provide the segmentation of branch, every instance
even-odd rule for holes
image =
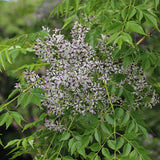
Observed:
[[[143,41],[146,37],[147,36],[143,36],[136,44],[138,45],[143,42]],[[155,28],[153,29],[149,32],[146,34],[150,35],[157,29]],[[160,22],[158,25],[158,29],[160,26]]]

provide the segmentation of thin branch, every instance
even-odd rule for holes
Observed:
[[[143,36],[136,44],[138,45],[143,42],[146,37],[147,36]],[[157,29],[155,28],[153,29],[149,32],[146,34],[150,35]],[[158,29],[160,26],[160,22],[158,25]]]

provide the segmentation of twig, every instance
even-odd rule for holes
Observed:
[[[136,44],[139,45],[142,41],[143,43],[143,41],[146,37],[147,36],[143,36]],[[153,29],[149,32],[146,34],[150,35],[157,29],[155,28]],[[158,25],[158,29],[160,26],[160,22]]]

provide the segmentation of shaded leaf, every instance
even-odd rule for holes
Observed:
[[[62,136],[60,140],[60,141],[64,141],[69,139],[70,135],[71,134],[67,132],[63,132]]]
[[[133,97],[130,91],[129,91],[125,89],[124,88],[124,92],[123,93],[125,98],[130,105],[133,105]]]
[[[8,116],[7,118],[6,125],[6,129],[8,129],[8,128],[11,124],[13,120],[12,116]]]
[[[1,126],[8,121],[8,117],[10,117],[9,113],[7,112],[3,114],[0,116],[0,126]]]
[[[116,140],[116,150],[118,150],[122,147],[124,143],[124,139],[122,137],[118,137]]]
[[[124,115],[122,120],[121,121],[121,126],[125,124],[129,121],[130,117],[131,116],[127,113],[124,114],[126,115]]]
[[[145,11],[144,15],[147,21],[152,25],[159,31],[160,31],[158,27],[158,24],[156,23],[158,23],[155,17],[148,12],[146,13]]]
[[[124,113],[124,110],[121,108],[116,108],[115,111],[115,117],[118,119],[122,117]]]
[[[109,126],[103,122],[101,122],[101,127],[103,131],[109,135],[112,133],[112,132]]]
[[[94,135],[97,142],[101,143],[101,135],[99,131],[99,130],[96,129]]]
[[[116,150],[116,141],[114,140],[108,140],[107,145],[108,143],[108,145],[111,149]]]
[[[135,15],[137,11],[136,10],[132,5],[128,10],[128,20],[129,20]]]
[[[123,148],[123,154],[124,156],[128,156],[131,151],[132,148],[130,144],[128,142]]]
[[[102,153],[105,157],[109,159],[110,158],[111,158],[109,150],[106,148],[102,148]]]
[[[98,143],[95,143],[90,146],[89,147],[91,150],[95,152],[95,151],[99,151],[101,147],[102,146]]]
[[[142,27],[134,21],[131,21],[127,22],[125,26],[127,31],[130,31],[142,34],[146,36],[148,35],[144,32],[144,31]]]
[[[22,118],[22,114],[21,116],[18,112],[12,111],[10,112],[14,119],[17,123],[18,125],[22,127],[21,124],[22,119],[24,121],[25,121],[23,117]]]

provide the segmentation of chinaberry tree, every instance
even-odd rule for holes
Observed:
[[[146,126],[138,112],[143,110],[147,107],[153,108],[159,101],[158,89],[147,82],[147,71],[151,66],[155,68],[158,67],[160,61],[159,52],[140,46],[141,42],[151,34],[155,30],[159,30],[159,14],[158,10],[159,6],[159,0],[150,1],[120,0],[121,1],[111,0],[106,1],[100,0],[65,0],[50,13],[50,15],[64,16],[66,20],[62,29],[54,29],[42,27],[44,29],[37,36],[32,39],[33,49],[37,58],[37,63],[20,67],[23,71],[19,78],[20,82],[15,85],[15,90],[10,94],[9,99],[13,97],[13,99],[7,103],[0,106],[3,113],[0,117],[0,125],[6,124],[7,129],[11,124],[14,119],[21,127],[21,121],[24,121],[23,117],[17,112],[13,111],[10,105],[13,101],[17,100],[17,106],[27,106],[30,102],[38,106],[42,112],[39,118],[35,122],[23,125],[23,132],[33,126],[37,127],[36,131],[27,137],[10,141],[4,148],[12,146],[13,158],[25,153],[33,154],[34,160],[59,160],[80,159],[97,160],[101,159],[116,160],[149,160],[148,152],[143,147],[138,144],[138,137],[143,136],[148,140],[148,135]],[[148,23],[155,29],[147,34],[144,30],[143,23]],[[1,55],[0,59],[4,67],[4,61],[10,62],[10,54]],[[36,71],[38,66],[46,65],[45,73],[40,75]],[[65,28],[70,29],[70,33],[66,38],[62,33]],[[138,42],[137,39],[142,35],[143,37]]]

